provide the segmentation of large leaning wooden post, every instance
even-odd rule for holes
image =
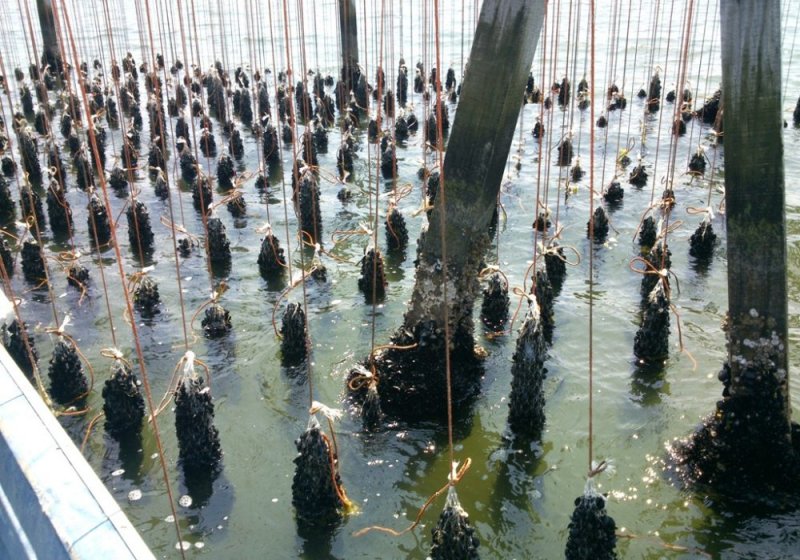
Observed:
[[[59,73],[63,70],[52,7],[52,0],[37,0],[36,2],[43,42],[42,63],[51,66],[53,73]]]
[[[359,61],[358,48],[357,19],[356,4],[355,0],[338,0],[338,8],[340,39],[342,51],[342,76],[346,81],[349,90],[352,88],[352,73],[357,70]]]
[[[484,0],[478,21],[458,109],[450,135],[443,166],[446,207],[441,204],[442,196],[437,196],[427,229],[421,236],[415,286],[403,326],[392,340],[396,346],[414,346],[406,350],[389,349],[377,359],[378,389],[385,411],[407,417],[441,416],[445,412],[444,327],[445,305],[450,324],[453,394],[457,401],[475,391],[482,372],[475,355],[472,317],[474,302],[479,290],[478,276],[480,264],[489,241],[488,232],[523,99],[524,89],[543,22],[545,9],[544,0]],[[440,225],[443,213],[446,217],[447,272],[443,270]],[[447,301],[442,297],[445,277],[447,281]]]
[[[691,437],[685,458],[691,478],[734,494],[790,486],[798,487],[798,431],[793,441],[788,376],[786,239],[781,92],[781,43],[780,4],[778,0],[721,0],[722,98],[725,141],[725,172],[729,308],[728,331],[728,360],[720,375],[725,387],[714,416]]]

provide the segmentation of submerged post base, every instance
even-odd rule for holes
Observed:
[[[377,379],[377,388],[382,412],[389,417],[406,420],[443,419],[447,417],[447,393],[443,330],[436,327],[434,321],[425,321],[417,324],[412,335],[403,328],[392,338],[392,346],[374,358],[374,369]],[[479,393],[484,370],[474,348],[472,336],[455,333],[451,345],[451,370],[453,410],[456,415],[469,409],[470,404]],[[351,401],[360,406],[366,395],[366,387],[353,389],[359,385],[351,381],[363,371],[360,367],[351,373],[350,394]],[[369,363],[364,366],[370,370]]]
[[[742,336],[744,319],[730,325],[729,348],[732,361],[724,365],[718,377],[724,386],[722,399],[717,402],[715,411],[688,439],[677,444],[672,451],[679,474],[686,484],[707,486],[730,498],[761,502],[774,502],[786,495],[796,496],[800,491],[800,425],[788,421],[787,378],[786,371],[781,369],[777,357],[784,346],[777,335],[755,339]],[[748,320],[753,322],[761,320],[756,314]]]

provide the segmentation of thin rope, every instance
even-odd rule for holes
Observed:
[[[443,151],[443,137],[441,91],[441,81],[440,76],[441,70],[439,22],[439,0],[434,0],[434,16],[437,76],[435,81],[437,117],[437,153],[440,176],[438,198],[440,198],[440,231],[442,258],[442,268],[443,280],[442,284],[444,332],[445,340],[445,366],[447,397],[448,440],[448,448],[450,471],[454,464],[452,390],[450,344],[451,335],[449,321],[449,306],[447,282],[448,268],[446,233],[446,215],[447,211]],[[455,478],[450,476],[450,486],[457,484]]]
[[[291,279],[293,275],[292,268],[291,245],[290,240],[288,210],[286,191],[285,173],[281,171],[280,175],[284,214],[284,225],[287,247],[287,263],[289,276]],[[272,54],[273,71],[275,75],[273,82],[275,94],[275,98],[277,101],[278,87],[278,79],[277,81],[278,68],[276,58],[275,40],[274,36],[273,25],[272,1],[267,2],[270,27],[270,39]],[[282,153],[283,143],[282,134],[277,134],[279,153]],[[279,125],[277,118],[276,125]],[[280,9],[276,11],[280,14]],[[301,253],[302,251],[302,243],[301,245]]]
[[[655,188],[658,183],[657,174],[661,143],[659,140],[656,144],[656,149],[654,158],[653,173],[653,179],[651,193],[651,206],[655,197]],[[671,50],[672,30],[675,4],[671,2],[669,15],[666,48],[668,54]],[[660,107],[657,131],[657,136],[660,140],[664,114],[665,113],[663,107]],[[666,59],[663,67],[662,84],[667,85],[668,66]],[[670,135],[670,147],[674,139],[674,135]],[[658,101],[660,104],[660,97]]]
[[[589,174],[590,178],[589,199],[589,239],[590,243],[589,252],[589,272],[588,358],[588,387],[589,391],[588,402],[589,407],[588,430],[588,470],[592,471],[592,464],[594,453],[593,444],[593,333],[594,279],[593,271],[594,267],[594,192],[595,128],[593,124],[590,128],[590,165]],[[596,0],[590,0],[590,49],[591,83],[595,85],[595,54],[596,32],[595,26],[596,12]],[[590,122],[595,123],[595,101],[593,98],[590,108]],[[606,95],[602,91],[601,96]]]
[[[186,312],[180,270],[180,263],[178,253],[177,235],[175,227],[170,227],[173,249],[173,254],[175,258],[175,276],[180,308],[182,329],[185,350],[189,350],[190,346],[186,318]],[[156,114],[159,124],[163,120],[162,108],[162,94],[158,79],[153,79],[157,99],[156,108]],[[153,51],[153,36],[149,0],[145,0],[148,29],[154,72],[156,67],[155,58]],[[172,200],[172,192],[168,174],[164,174],[167,184],[167,194],[170,222],[174,224],[174,214]],[[163,130],[160,140],[162,153],[166,157],[167,152],[166,141],[167,130]],[[165,84],[169,83],[165,64],[163,70]],[[170,130],[172,127],[172,118],[170,117],[169,122]],[[112,29],[108,29],[111,38]],[[138,219],[137,221],[137,237],[138,235]],[[132,213],[136,218],[136,212]],[[141,241],[139,245],[141,250]]]
[[[371,347],[370,356],[374,355],[375,348],[377,313],[377,271],[379,255],[378,250],[378,242],[380,187],[380,176],[382,160],[382,154],[376,157],[375,182],[374,186],[375,194],[373,237],[372,241],[373,245],[371,300],[372,311],[371,330]],[[380,28],[378,68],[379,78],[383,73],[383,47],[385,12],[385,0],[381,0]],[[384,80],[378,79],[377,87],[378,97],[376,111],[376,121],[379,137],[381,136],[382,126],[382,102],[384,91]],[[372,172],[368,171],[368,191],[372,190],[373,186],[372,179]],[[369,120],[369,102],[366,113]],[[368,170],[374,166],[368,165]],[[368,147],[368,155],[370,151]]]
[[[152,424],[164,481],[174,521],[174,525],[179,544],[182,542],[181,532],[172,492],[163,445],[161,441],[160,432],[156,419],[154,418]],[[135,321],[131,321],[130,325],[146,398],[151,413],[155,412],[149,379]],[[124,298],[128,314],[133,318],[133,308],[129,292],[123,279],[125,278],[122,256],[116,238],[116,229],[111,227],[111,235]],[[80,66],[69,17],[64,6],[64,17],[73,53],[73,59],[76,67]],[[100,158],[96,143],[94,126],[92,120],[88,118],[88,132],[93,141],[93,149],[95,162],[100,168]],[[111,207],[104,175],[100,174],[99,178],[103,195],[103,200],[107,211],[111,216]],[[89,107],[85,84],[80,90],[84,109],[88,115]],[[181,558],[185,558],[183,547],[179,547]],[[61,0],[63,7],[66,1]]]
[[[287,68],[286,74],[289,87],[286,98],[289,115],[292,138],[292,144],[295,145],[297,135],[296,110],[293,106],[292,75],[292,60],[290,52],[290,34],[288,22],[288,9],[287,0],[282,0],[283,10],[283,26]],[[303,300],[303,307],[306,318],[305,344],[309,358],[307,362],[307,371],[309,406],[313,405],[314,399],[313,370],[313,362],[310,358],[311,346],[311,334],[309,326],[310,320],[308,309],[308,303],[306,283],[305,254],[301,241],[300,253],[301,265],[301,280]],[[293,164],[292,166],[295,183],[299,186],[299,173],[298,166]]]

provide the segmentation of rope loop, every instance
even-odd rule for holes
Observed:
[[[399,537],[412,531],[418,526],[424,514],[436,498],[437,498],[446,491],[448,491],[461,481],[471,466],[472,462],[471,458],[467,458],[461,467],[456,470],[458,463],[453,463],[448,478],[448,482],[430,496],[419,510],[412,524],[401,531],[397,531],[388,527],[378,526],[370,526],[355,532],[352,536],[359,537],[373,531],[377,531],[389,534],[395,537]]]

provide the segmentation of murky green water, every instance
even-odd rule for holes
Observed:
[[[688,254],[688,239],[701,218],[685,209],[707,206],[708,184],[683,174],[689,154],[701,143],[720,169],[724,152],[710,146],[709,130],[695,122],[679,142],[674,186],[678,203],[673,216],[685,223],[670,235],[674,271],[681,282],[672,299],[680,314],[684,344],[697,363],[680,353],[674,317],[669,360],[660,375],[636,374],[631,350],[639,319],[639,277],[627,266],[639,249],[632,239],[642,213],[651,203],[652,176],[660,180],[667,170],[671,104],[664,103],[662,112],[644,118],[651,182],[641,192],[626,184],[625,202],[610,215],[616,232],[605,246],[592,249],[584,236],[588,212],[588,180],[582,181],[565,203],[559,167],[551,165],[565,114],[554,109],[541,174],[531,128],[542,107],[529,105],[522,110],[519,136],[512,149],[521,165],[517,172],[510,163],[500,199],[508,215],[491,255],[515,286],[520,285],[533,253],[533,220],[537,183],[555,213],[558,198],[563,243],[575,247],[582,261],[570,270],[555,307],[556,331],[547,364],[547,427],[541,444],[532,449],[511,449],[504,438],[514,337],[479,339],[489,352],[482,394],[468,423],[456,426],[456,458],[472,458],[472,467],[457,490],[478,531],[484,558],[557,558],[562,556],[574,498],[582,493],[587,469],[588,421],[588,339],[593,336],[595,383],[594,455],[613,460],[617,472],[601,477],[602,490],[610,493],[608,508],[624,535],[618,546],[621,558],[788,558],[798,554],[800,511],[766,514],[715,509],[710,498],[683,492],[664,480],[661,464],[668,442],[688,434],[722,393],[716,374],[726,354],[720,325],[727,307],[724,214],[717,212],[713,225],[722,240],[707,271],[696,270]],[[192,348],[211,368],[216,421],[225,454],[224,469],[208,497],[195,494],[191,507],[177,506],[183,538],[194,545],[188,555],[216,558],[425,558],[442,501],[435,503],[416,532],[397,538],[374,533],[356,539],[352,532],[374,523],[404,529],[426,498],[445,482],[448,469],[446,428],[438,425],[394,425],[377,434],[362,434],[359,419],[345,416],[338,426],[341,474],[349,495],[360,509],[329,535],[298,535],[291,500],[294,442],[307,425],[307,378],[282,367],[270,317],[279,294],[260,278],[256,264],[261,236],[255,230],[269,220],[285,248],[287,239],[280,171],[274,171],[269,197],[257,194],[252,176],[243,183],[248,217],[235,221],[223,207],[217,210],[231,239],[233,262],[223,303],[233,316],[234,332],[220,340],[193,339]],[[378,188],[383,210],[392,183],[374,179],[374,148],[363,138],[355,173],[353,202],[345,204],[336,199],[335,154],[341,136],[332,129],[328,154],[320,154],[323,228],[327,247],[341,260],[324,258],[330,282],[307,284],[315,398],[331,406],[339,405],[348,368],[368,354],[373,320],[378,342],[386,341],[400,322],[413,285],[413,244],[405,259],[387,259],[387,299],[374,310],[355,286],[366,237],[353,237],[332,247],[331,232],[354,229],[370,219],[369,191]],[[644,105],[634,95],[647,82],[652,62],[662,67],[665,93],[675,80],[682,5],[660,6],[658,31],[652,32],[653,1],[630,7],[631,31],[619,39],[615,76],[609,62],[611,6],[598,13],[598,93],[615,77],[628,96],[628,110],[610,114],[608,132],[598,130],[596,161],[597,188],[612,179],[614,155],[630,135],[638,140]],[[85,453],[158,557],[174,557],[176,539],[151,429],[145,430],[141,453],[123,452],[98,427]],[[169,208],[155,197],[148,177],[139,172],[141,195],[156,226],[155,271],[164,304],[154,321],[136,320],[155,399],[160,399],[184,347],[170,231],[156,222]],[[82,306],[62,273],[52,268],[57,310],[73,318],[71,331],[96,368],[92,408],[102,407],[99,391],[110,364],[98,351],[112,343],[97,263],[91,264],[93,283]],[[800,198],[793,178],[799,169],[800,130],[785,129],[792,369],[798,371],[800,314]],[[217,7],[197,2],[202,67],[208,66],[225,30],[226,63],[231,69],[250,58],[245,3],[235,3],[220,21]],[[720,80],[715,4],[698,3],[688,73],[697,99],[713,93]],[[325,1],[305,18],[306,54],[326,74],[337,72],[333,2]],[[422,55],[422,2],[396,4],[390,44],[409,46],[384,56],[390,80],[401,54],[411,66]],[[425,217],[411,217],[424,197],[416,173],[421,160],[421,130],[399,149],[399,184],[411,184],[414,192],[399,204],[415,240]],[[211,289],[202,252],[197,251],[179,262],[187,320],[207,298]],[[23,317],[38,328],[35,337],[45,366],[53,347],[42,328],[53,324],[46,290],[24,295]],[[112,250],[102,254],[119,345],[128,357],[134,357],[130,328],[123,321],[120,284]],[[443,67],[453,64],[459,76],[462,42],[460,5],[443,9]],[[186,492],[179,475],[172,413],[168,409],[159,419],[175,500]],[[784,64],[788,75],[787,121],[800,86],[791,63],[798,8],[789,5]],[[133,7],[118,5],[128,21],[113,15],[116,44],[128,45],[141,62]],[[4,14],[6,66],[26,66],[22,31]],[[90,263],[84,196],[70,179],[70,193],[84,265]],[[197,234],[203,227],[186,190],[173,193],[176,219]],[[91,23],[79,34],[82,56],[93,59],[105,34],[96,32],[88,6],[80,6],[78,16]],[[566,67],[566,43],[561,42],[554,70],[547,55],[547,79],[542,80],[542,43],[533,64],[537,83],[560,79]],[[572,127],[584,169],[589,166],[589,112],[576,114]],[[366,6],[369,24],[361,27],[370,47],[364,66],[373,79],[378,22],[373,6]],[[269,24],[262,25],[254,49],[264,66],[272,67]],[[257,146],[250,132],[244,132],[246,157],[239,171],[251,176],[257,165]],[[577,80],[583,73],[587,2],[581,2]],[[138,270],[127,246],[124,217],[118,227],[127,274]],[[297,17],[290,15],[295,75],[300,64]],[[78,440],[90,417],[63,419]],[[294,265],[300,267],[291,206],[288,227]],[[566,37],[569,3],[560,2],[560,37]],[[595,332],[587,325],[591,273]],[[112,131],[108,156],[119,153],[120,132]],[[28,288],[18,270],[12,286],[18,295]],[[800,405],[800,382],[792,380],[794,407]],[[283,67],[283,42],[276,37],[277,66]],[[718,184],[711,189],[715,209],[723,198]],[[288,184],[291,151],[281,153]],[[412,95],[416,114],[423,116],[421,95]],[[178,31],[157,50],[170,53]],[[142,500],[128,501],[129,491],[142,490]],[[280,36],[284,31],[276,14],[272,29]],[[623,2],[622,29],[626,28],[628,3]],[[466,28],[470,29],[473,6],[467,6]],[[111,197],[117,213],[126,200]],[[594,250],[594,268],[589,270],[589,252]],[[258,21],[268,22],[266,4]],[[297,289],[286,300],[300,301]],[[65,248],[50,242],[51,252]],[[216,127],[218,147],[224,139]]]

